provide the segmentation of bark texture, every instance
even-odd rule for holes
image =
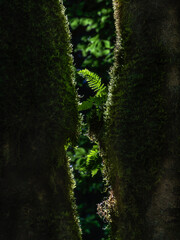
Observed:
[[[117,39],[116,42],[114,66],[111,70],[111,80],[105,116],[106,135],[101,143],[105,161],[105,171],[109,182],[112,188],[111,195],[111,202],[113,197],[113,205],[111,208],[111,240],[176,240],[180,239],[179,216],[180,201],[179,196],[179,182],[180,116],[179,106],[180,92],[180,2],[173,0],[126,0],[113,0]]]
[[[75,240],[81,239],[74,201],[73,192],[73,180],[68,161],[66,157],[64,146],[70,141],[74,142],[77,135],[78,116],[75,90],[73,82],[74,76],[73,60],[71,54],[70,35],[62,1],[54,0],[49,1],[41,0],[36,1],[30,0],[1,0],[0,5],[0,57],[1,61],[0,72],[0,184],[0,240],[7,240]]]

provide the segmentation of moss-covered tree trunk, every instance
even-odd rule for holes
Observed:
[[[113,188],[109,199],[111,214],[111,240],[180,240],[179,215],[180,200],[179,192],[180,188],[179,184],[180,130],[180,27],[180,2],[173,0],[113,0],[117,39],[115,53],[115,62],[111,72],[111,79],[105,120],[106,128],[105,147],[102,143],[105,154],[105,163],[108,180]]]
[[[73,62],[71,54],[70,35],[66,18],[64,14],[64,8],[61,0],[0,0],[0,57],[1,61],[0,72],[0,184],[0,240],[77,240],[81,239],[74,203],[73,192],[73,182],[64,147],[68,141],[72,141],[76,138],[78,118],[76,96],[73,81],[74,75]]]

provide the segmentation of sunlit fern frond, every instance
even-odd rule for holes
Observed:
[[[102,83],[101,79],[98,75],[93,72],[92,72],[87,69],[83,69],[83,70],[78,71],[78,74],[84,78],[85,78],[89,86],[92,90],[96,92],[96,96],[102,97],[101,96],[105,94],[106,94],[106,86]]]

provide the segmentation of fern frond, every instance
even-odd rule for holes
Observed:
[[[89,87],[94,91],[96,92],[96,96],[102,97],[101,96],[105,94],[106,94],[106,87],[102,82],[100,77],[96,74],[92,72],[87,69],[83,69],[83,70],[78,71],[78,74],[84,78],[85,78],[88,83]]]
[[[92,177],[97,174],[100,169],[102,168],[101,163],[102,160],[99,155],[99,150],[98,145],[94,145],[93,147],[88,154],[87,157],[86,163],[87,167],[89,167],[91,169],[91,173]]]

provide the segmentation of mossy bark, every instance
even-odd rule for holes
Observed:
[[[180,1],[158,0],[126,0],[113,0],[117,38],[116,42],[114,66],[111,70],[111,80],[105,116],[106,134],[101,144],[104,154],[106,175],[112,188],[111,194],[114,198],[111,210],[111,240],[118,240],[171,240],[176,240],[180,239],[179,218],[179,176],[180,122],[179,103],[180,89]]]
[[[74,70],[71,52],[70,35],[62,1],[54,0],[49,1],[41,0],[36,1],[30,0],[1,0],[0,5],[0,57],[1,61],[0,72],[0,110],[1,114],[0,121],[0,190],[1,194],[0,201],[0,240],[7,240],[58,240],[81,240],[80,231],[76,214],[73,193],[73,181],[64,147],[68,141],[74,142],[77,135],[78,116],[77,107],[77,102],[74,85]]]

